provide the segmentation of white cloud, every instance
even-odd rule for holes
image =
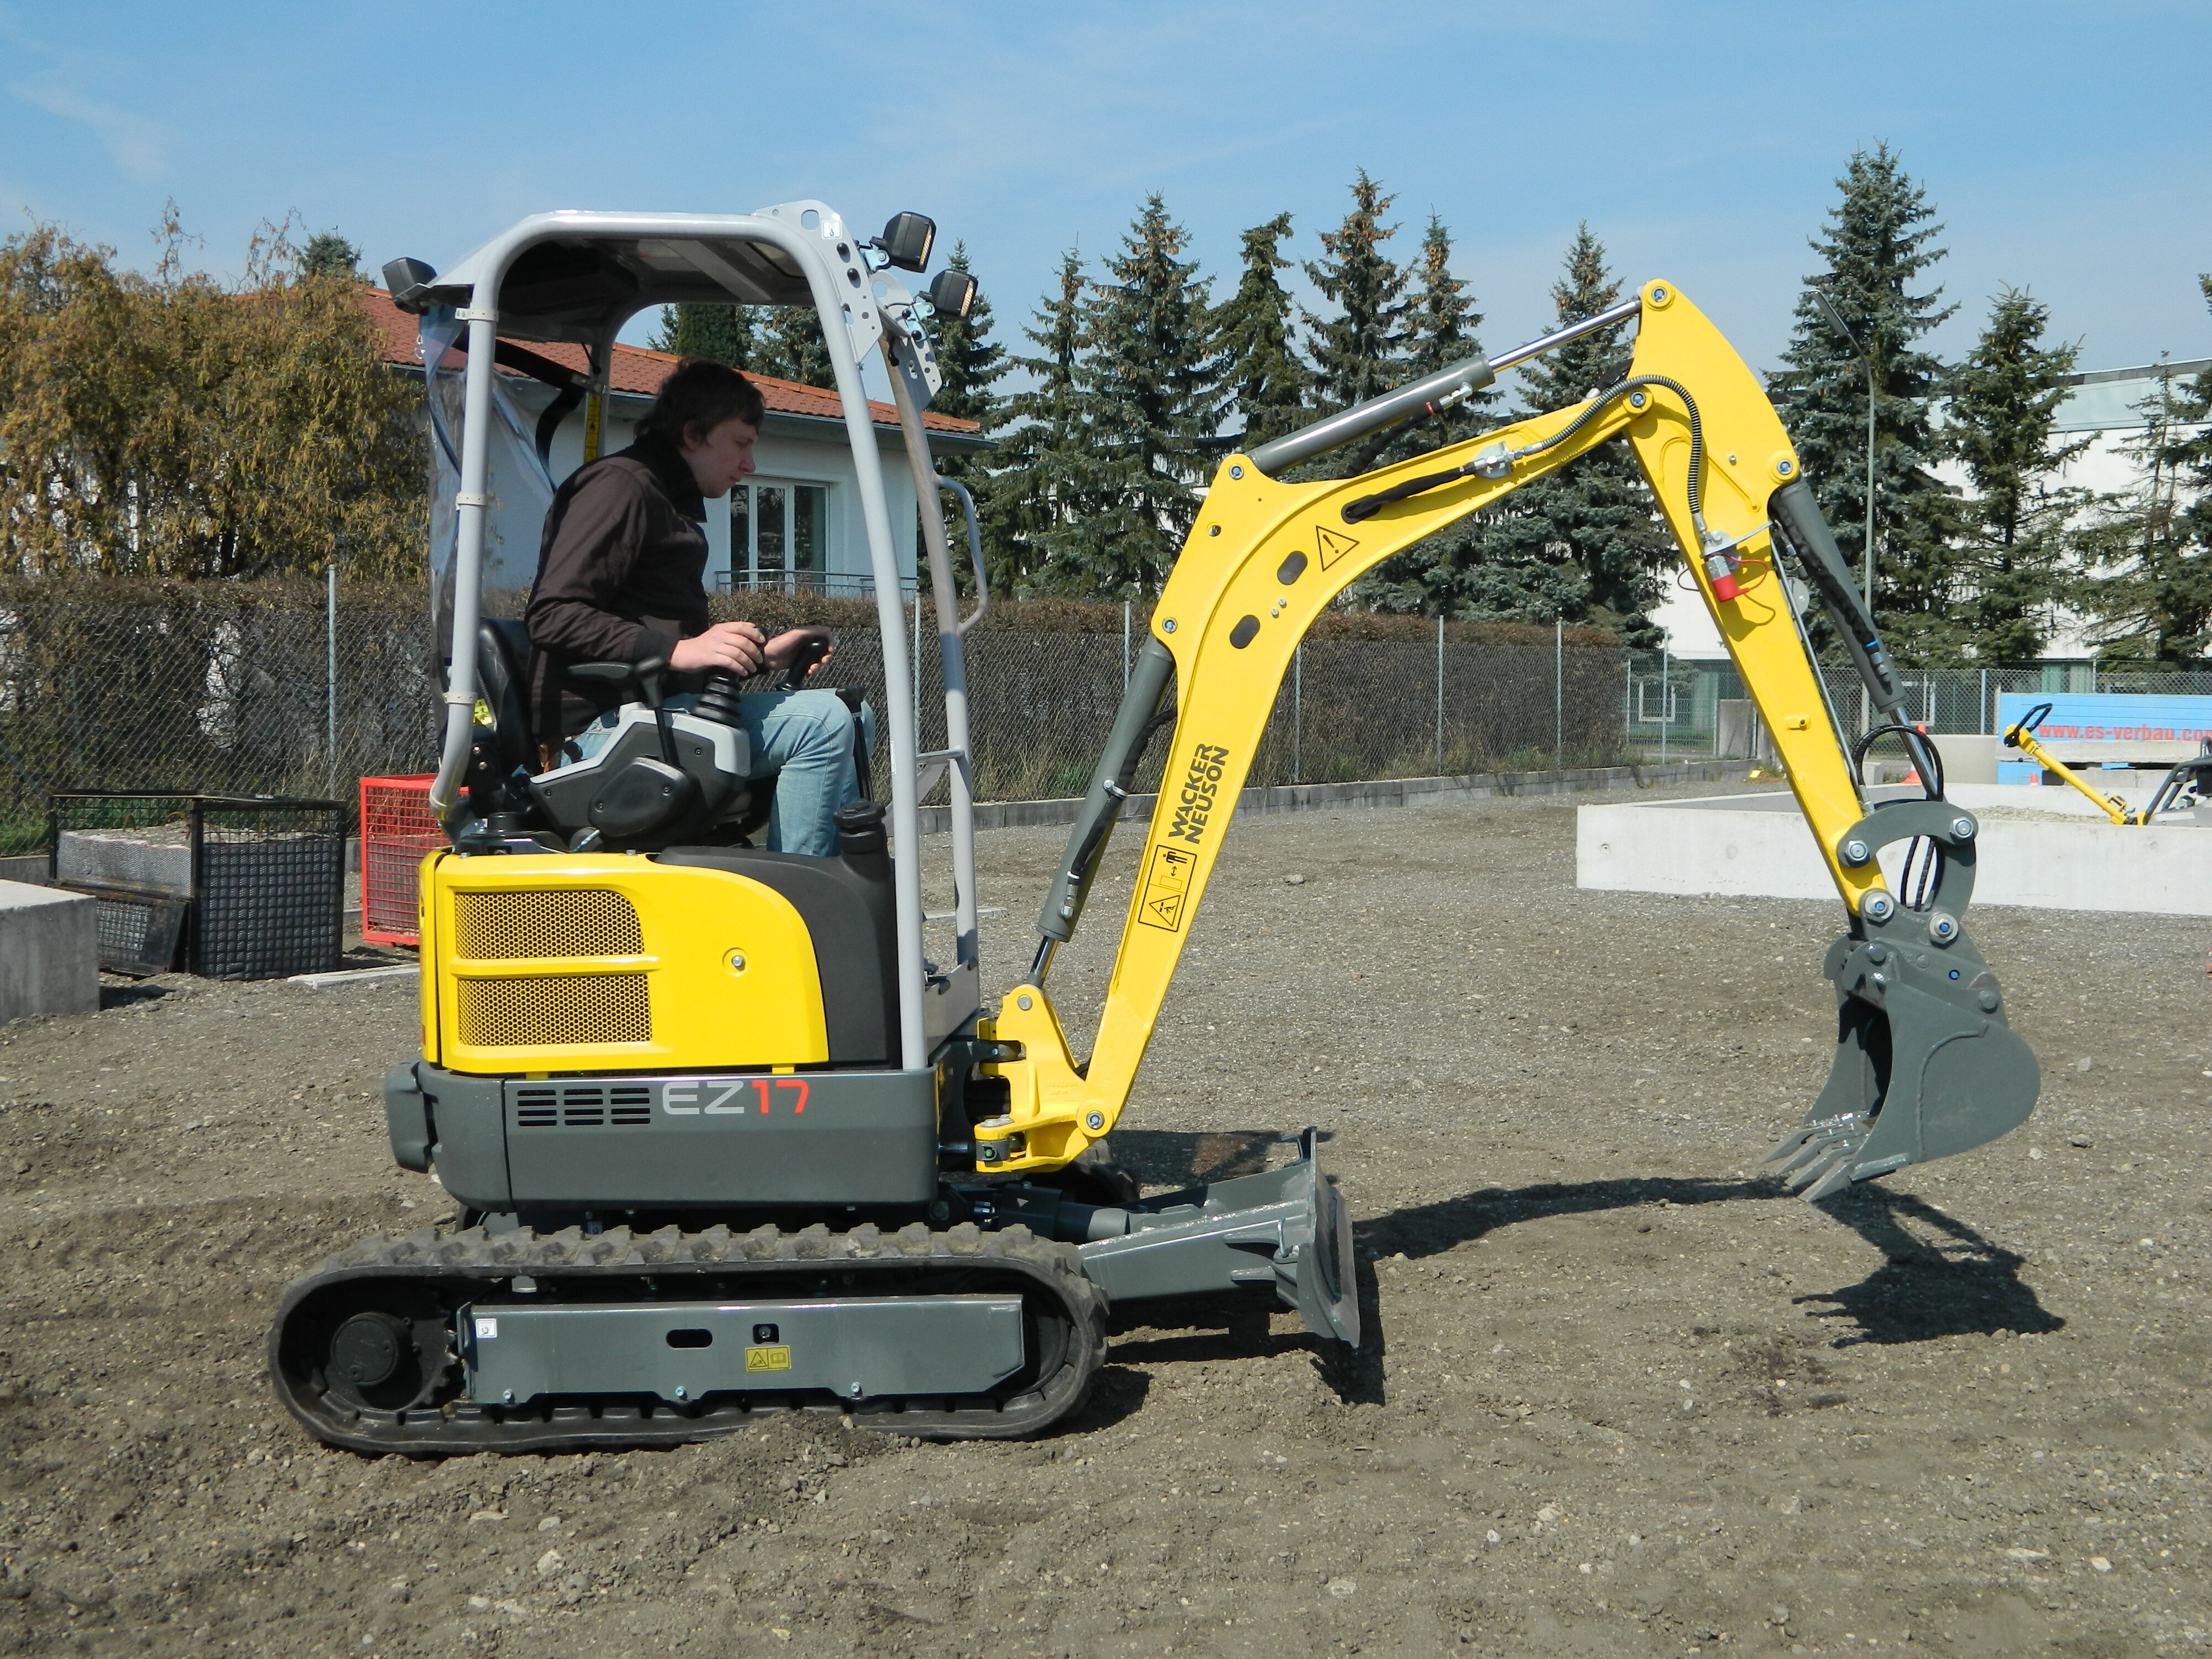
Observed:
[[[87,125],[99,137],[124,175],[137,183],[153,182],[167,170],[168,151],[181,136],[173,129],[149,118],[91,99],[52,76],[12,84],[9,89],[15,97],[55,116]]]

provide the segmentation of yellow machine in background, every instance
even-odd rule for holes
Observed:
[[[2037,706],[2002,734],[2003,746],[2018,750],[2092,801],[2115,825],[2148,826],[2159,813],[2193,807],[2212,781],[2212,745],[2207,745],[2206,752],[2173,766],[2160,781],[2148,804],[2138,811],[2122,798],[2100,790],[2052,754],[2036,735],[2038,728],[2054,706],[2047,702]]]
[[[422,313],[428,369],[467,326],[467,427],[445,454],[460,530],[451,578],[447,744],[437,787],[452,843],[422,866],[422,1050],[386,1079],[395,1159],[436,1173],[465,1208],[458,1231],[362,1242],[290,1287],[269,1341],[278,1394],[310,1431],[336,1444],[420,1453],[670,1443],[728,1431],[772,1409],[837,1409],[871,1426],[940,1437],[1034,1434],[1075,1408],[1103,1358],[1109,1303],[1236,1291],[1292,1308],[1324,1341],[1360,1340],[1349,1211],[1307,1130],[1277,1168],[1145,1198],[1106,1159],[1287,665],[1313,619],[1356,578],[1412,544],[1615,439],[1631,447],[1760,711],[1847,914],[1824,965],[1838,996],[1838,1053],[1823,1094],[1773,1160],[1812,1198],[2003,1134],[2033,1109],[2038,1072],[1965,927],[1978,825],[1949,802],[1777,415],[1755,377],[1705,316],[1668,283],[1492,362],[1474,358],[1222,463],[1164,591],[1042,913],[1030,974],[988,1008],[980,991],[963,635],[988,595],[971,510],[978,611],[963,617],[940,515],[921,515],[937,605],[947,749],[923,757],[904,696],[888,698],[890,802],[845,808],[836,857],[796,858],[746,844],[750,759],[726,686],[672,708],[656,664],[578,668],[633,689],[616,735],[591,761],[541,774],[519,687],[521,641],[477,615],[499,337],[573,341],[599,354],[638,310],[668,302],[811,306],[823,328],[851,431],[887,685],[909,683],[898,566],[859,362],[880,348],[917,495],[965,494],[935,473],[920,413],[939,382],[924,320],[966,311],[973,279],[947,271],[918,300],[892,274],[926,267],[934,226],[908,213],[866,241],[818,202],[733,216],[559,213],[527,219],[443,276],[413,260],[386,270],[398,302]],[[1584,401],[1349,477],[1288,482],[1331,451],[1456,408],[1506,366],[1631,320],[1639,327],[1630,373]],[[1047,988],[1054,951],[1073,934],[1151,739],[1173,728],[1092,1052],[1077,1059]],[[1825,702],[1800,611],[1820,602],[1898,740],[1920,759],[1926,799],[1870,806]],[[940,967],[922,956],[918,807],[922,762],[949,766],[956,957]],[[1918,878],[1893,891],[1880,854],[1902,842]]]

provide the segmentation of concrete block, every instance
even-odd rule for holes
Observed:
[[[1929,735],[1941,759],[1947,787],[1958,785],[1994,785],[1999,781],[1996,769],[2000,760],[2000,738],[1994,735],[1941,733]]]
[[[21,883],[0,881],[0,1024],[39,1015],[84,1013],[97,1011],[100,999],[97,959],[96,902],[88,897]]]
[[[1949,790],[1949,798],[1981,817],[1974,902],[2056,909],[2212,916],[2212,833],[2186,818],[2146,827],[2113,825],[2074,791],[1966,786]],[[1577,885],[1583,888],[1677,894],[1834,899],[1837,893],[1808,826],[1786,792],[1639,805],[1586,805],[1577,811]],[[1904,845],[1886,851],[1882,865],[1895,891]],[[1875,796],[1915,796],[1916,791],[1884,789]]]
[[[63,831],[57,842],[56,875],[58,881],[129,888],[184,899],[193,896],[191,856],[188,829],[180,823],[143,829]]]

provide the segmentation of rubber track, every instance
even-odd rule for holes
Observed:
[[[1085,1275],[1075,1248],[1036,1237],[1025,1226],[987,1231],[969,1223],[939,1232],[916,1223],[888,1234],[870,1224],[841,1233],[819,1224],[792,1233],[767,1225],[743,1234],[720,1225],[689,1234],[672,1226],[641,1236],[623,1227],[589,1236],[573,1227],[556,1233],[420,1231],[404,1237],[367,1240],[340,1253],[287,1287],[266,1345],[271,1376],[281,1401],[308,1431],[326,1443],[371,1453],[435,1455],[664,1446],[708,1439],[744,1428],[777,1410],[797,1408],[847,1414],[854,1426],[932,1439],[1010,1438],[1039,1432],[1080,1405],[1105,1353],[1106,1297]],[[451,1307],[472,1300],[519,1273],[568,1285],[650,1278],[657,1300],[684,1300],[684,1279],[763,1279],[761,1294],[788,1293],[793,1279],[809,1268],[833,1269],[841,1275],[894,1274],[910,1291],[918,1269],[965,1275],[980,1269],[1024,1281],[1058,1304],[1069,1328],[1066,1351],[1057,1370],[1009,1399],[988,1395],[872,1400],[848,1407],[825,1396],[723,1395],[689,1407],[634,1397],[588,1405],[504,1407],[460,1402],[403,1412],[356,1411],[316,1393],[282,1363],[287,1327],[320,1291],[335,1285],[381,1279],[408,1290],[438,1289]]]

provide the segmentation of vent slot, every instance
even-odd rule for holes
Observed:
[[[517,1128],[592,1128],[609,1127],[649,1127],[653,1120],[653,1089],[648,1085],[586,1084],[519,1088],[514,1093]]]
[[[635,906],[623,895],[609,890],[459,892],[454,896],[454,955],[465,960],[526,960],[638,956],[644,953],[641,928]]]
[[[644,972],[535,978],[457,981],[459,1042],[474,1048],[578,1047],[648,1042],[653,1039],[650,1005]]]

